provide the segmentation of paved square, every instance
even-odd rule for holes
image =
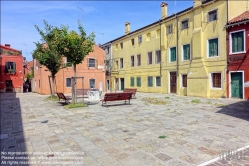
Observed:
[[[6,157],[21,157],[19,161],[25,161],[30,165],[61,165],[69,162],[65,165],[79,165],[92,166],[97,165],[116,166],[120,165],[127,166],[158,166],[163,165],[172,166],[197,165],[218,157],[221,155],[221,151],[225,152],[231,150],[235,150],[249,145],[249,101],[230,99],[208,99],[196,97],[187,97],[170,94],[140,93],[136,94],[136,99],[131,99],[131,105],[123,105],[124,101],[118,101],[114,103],[109,103],[109,107],[103,107],[100,102],[96,104],[92,104],[85,108],[80,108],[67,110],[58,102],[42,101],[48,96],[44,96],[34,93],[21,93],[19,94],[1,93],[1,154]],[[220,160],[209,165],[216,165],[235,164],[245,165],[249,163],[249,149],[243,151],[244,158],[240,159]],[[3,160],[8,165],[15,160],[6,158],[1,160],[1,165],[4,165]],[[11,154],[4,154],[9,152],[14,152]],[[50,164],[41,162],[52,162]],[[27,152],[22,154],[17,152]]]

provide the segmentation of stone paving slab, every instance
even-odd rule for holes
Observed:
[[[47,96],[34,93],[0,93],[1,119],[1,136],[0,134],[2,156],[9,157],[21,157],[15,152],[26,152],[28,158],[17,161],[29,162],[29,165],[64,165],[66,161],[69,163],[65,165],[79,165],[92,166],[96,165],[121,166],[159,166],[163,165],[172,166],[178,166],[205,165],[206,161],[211,161],[215,158],[218,159],[206,165],[213,166],[228,165],[249,166],[249,148],[244,149],[242,158],[231,158],[220,159],[222,152],[230,152],[249,145],[249,101],[234,99],[211,99],[196,97],[188,97],[171,94],[139,93],[136,94],[137,99],[132,99],[130,105],[124,105],[124,101],[119,101],[108,104],[108,107],[103,107],[99,101],[89,101],[90,105],[86,108],[81,108],[66,110],[60,102],[43,101]],[[10,163],[15,160],[1,158],[1,165],[21,165],[16,163]],[[160,105],[160,101],[166,102],[166,105]],[[41,163],[49,161],[55,163]],[[159,102],[153,104],[152,100]]]

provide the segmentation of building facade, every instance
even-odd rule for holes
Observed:
[[[245,99],[249,100],[249,11],[247,11],[239,15],[228,22],[227,27],[227,32],[228,43],[227,41],[228,48],[227,53],[228,51],[228,58],[227,56],[228,61],[227,82],[227,97],[232,98],[238,98]]]
[[[23,60],[22,52],[19,50],[18,50],[11,48],[9,44],[4,45],[0,45],[0,91],[3,92],[23,92],[23,75],[24,77],[23,70]]]
[[[246,1],[241,1],[205,0],[203,1],[195,0],[193,6],[170,16],[167,15],[168,3],[161,3],[161,19],[153,23],[132,32],[130,32],[130,23],[125,23],[125,35],[111,41],[112,45],[112,63],[113,69],[111,75],[112,75],[113,89],[123,90],[125,87],[130,88],[137,88],[138,91],[145,92],[168,93],[175,93],[179,95],[211,97],[217,98],[222,97],[226,97],[227,90],[226,85],[227,57],[226,32],[225,27],[229,20],[247,10],[241,6],[246,6]],[[238,6],[242,7],[238,11]]]
[[[83,76],[84,78],[84,89],[95,88],[99,89],[101,91],[105,91],[105,74],[104,63],[105,55],[104,50],[97,46],[94,46],[94,52],[89,53],[84,59],[81,64],[76,65],[76,70],[77,76]],[[46,67],[40,65],[38,61],[35,58],[34,63],[34,92],[36,92],[42,94],[50,94],[51,90],[49,82],[51,82],[52,84],[51,74],[46,68]],[[61,68],[59,71],[56,75],[55,84],[55,91],[65,93],[71,93],[72,88],[71,83],[71,79],[74,75],[73,67],[68,66],[70,67]],[[77,89],[82,89],[82,79],[77,79]],[[63,60],[66,67],[69,63],[66,58],[63,58]]]

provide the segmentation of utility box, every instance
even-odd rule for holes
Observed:
[[[97,89],[90,89],[88,92],[88,99],[93,100],[100,100],[100,98],[101,92]]]

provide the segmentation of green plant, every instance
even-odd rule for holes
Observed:
[[[88,105],[84,103],[71,103],[69,104],[65,106],[63,106],[67,109],[74,108],[87,107]]]
[[[59,101],[59,100],[58,96],[54,95],[52,95],[44,99],[44,101]]]
[[[166,103],[166,101],[160,99],[147,97],[142,99],[142,100],[147,102],[145,103],[146,105],[149,104],[161,105],[165,105]]]
[[[195,99],[191,101],[192,103],[199,104],[200,102],[200,100],[199,99]]]
[[[30,80],[32,79],[32,74],[28,73],[27,73],[26,77]]]
[[[164,139],[167,137],[164,135],[160,136],[157,138]]]
[[[165,96],[165,99],[169,99],[171,98],[167,96],[166,98]]]

